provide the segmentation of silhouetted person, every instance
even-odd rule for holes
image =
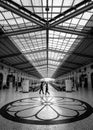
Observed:
[[[44,93],[43,88],[44,84],[45,83],[41,82],[39,94],[41,94],[41,91],[43,95]]]
[[[15,83],[16,89],[17,92],[18,90],[18,82]]]
[[[47,93],[50,94],[48,90],[48,83],[46,81],[46,85],[45,88],[46,86],[45,91],[45,96]]]

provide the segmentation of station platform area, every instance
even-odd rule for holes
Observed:
[[[15,88],[13,88],[2,90],[0,92],[0,130],[92,130],[93,128],[93,90],[81,88],[77,91],[67,92],[58,91],[55,89],[49,84],[49,93],[51,93],[46,95],[44,94],[39,95],[39,91],[35,92],[22,93],[21,89],[19,89],[16,93]]]

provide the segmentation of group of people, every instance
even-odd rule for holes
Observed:
[[[48,90],[48,83],[43,81],[42,80],[40,87],[39,94],[41,94],[41,93],[46,95],[46,94],[50,94]],[[45,94],[44,92],[44,86],[45,88]]]

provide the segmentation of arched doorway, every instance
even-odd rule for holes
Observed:
[[[2,88],[3,82],[3,75],[4,74],[0,73],[0,90]]]
[[[80,87],[88,88],[88,79],[87,74],[81,74],[80,78],[79,79],[80,83]]]
[[[15,83],[15,75],[14,77],[11,73],[11,75],[7,75],[7,88],[11,87],[9,86],[14,87]]]
[[[91,74],[91,79],[92,89],[93,87],[93,71]]]

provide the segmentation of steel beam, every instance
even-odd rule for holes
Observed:
[[[46,69],[47,69],[47,64],[42,64],[43,65],[38,65],[33,67],[38,67],[45,66],[46,65]],[[48,65],[56,66],[57,68],[57,65],[51,64],[48,63]]]
[[[49,9],[48,4],[48,0],[46,0],[46,8],[47,16],[46,29],[47,27],[46,32],[46,44],[47,56],[47,78],[48,76],[48,50],[49,38],[49,30],[48,25],[49,27],[48,17],[48,13]]]
[[[76,5],[75,5],[71,7],[65,11],[61,13],[48,21],[51,22],[52,22],[65,15],[66,15],[72,11],[76,10],[79,6],[79,9],[81,5],[82,6],[87,3],[91,1],[92,0],[84,0],[82,1]],[[53,5],[53,7],[54,7],[54,6]]]
[[[65,60],[64,62],[67,63],[75,65],[82,66],[83,64],[75,62]]]
[[[48,76],[48,47],[49,35],[49,30],[47,28],[46,33],[46,44],[47,56],[47,78]]]
[[[43,18],[37,15],[24,7],[24,6],[22,6],[17,3],[11,0],[5,0],[5,1],[8,1],[8,3],[12,4],[14,6],[21,10],[29,14],[29,15],[33,16],[35,18],[43,22],[46,22],[46,20]],[[3,0],[4,1],[4,0]]]
[[[31,61],[35,63],[37,62],[46,61],[47,59],[41,59],[37,61]],[[61,60],[49,59],[48,57],[48,61],[51,60],[52,61],[61,62],[63,60]]]
[[[22,70],[29,69],[27,68],[36,69],[31,65],[29,66],[19,68],[21,67],[16,67]]]
[[[28,28],[15,31],[8,32],[6,33],[0,34],[0,37],[3,38],[9,36],[13,36],[23,34],[36,32],[46,30],[42,27],[37,26],[33,26]]]
[[[48,50],[52,52],[53,50],[53,52],[62,53],[68,55],[72,54],[73,55],[82,57],[87,58],[93,59],[93,56],[91,55],[84,54],[80,53],[72,52],[67,52],[56,50],[50,49]]]
[[[66,52],[58,50],[50,49],[48,50],[51,52],[59,53],[68,54],[72,54],[70,52]]]
[[[65,69],[73,70],[75,68],[71,67],[70,67],[62,65],[57,71],[59,70],[59,72],[62,68]]]
[[[1,56],[0,57],[0,61],[1,59],[12,58],[13,57],[22,55],[22,53],[14,53],[16,54],[12,54]]]
[[[26,55],[27,54],[32,54],[42,52],[46,51],[46,49],[41,49],[43,50],[39,50],[28,52],[24,52],[22,53]]]
[[[73,12],[67,15],[62,18],[60,18],[64,15],[62,14],[60,14],[57,18],[59,19],[55,21],[51,24],[49,25],[51,26],[55,26],[68,20],[73,18],[74,17],[83,13],[87,11],[92,9],[93,7],[93,2],[92,2],[88,4],[83,7],[81,5],[81,8],[77,9]]]
[[[79,56],[81,57],[93,59],[93,56],[91,55],[84,54],[80,53],[73,52],[72,55]]]
[[[22,10],[24,8],[22,7],[20,9],[19,8],[17,8],[12,5],[11,5],[5,2],[4,0],[0,0],[0,6],[11,12],[10,11],[18,15],[19,16],[26,19],[29,20],[30,22],[32,22],[40,26],[44,26],[44,24],[40,20],[37,20],[37,19],[31,16],[33,14],[29,15]],[[20,5],[19,5],[20,6]],[[34,14],[33,15],[34,15]]]
[[[87,34],[87,32],[78,31],[70,29],[67,29],[61,26],[57,26],[55,27],[51,27],[50,30],[56,31],[64,33],[74,34],[75,35],[86,36]],[[92,36],[91,35],[91,37],[92,37]]]
[[[12,68],[13,67],[17,66],[22,65],[30,63],[27,61],[25,62],[21,62],[14,64],[12,64]]]

